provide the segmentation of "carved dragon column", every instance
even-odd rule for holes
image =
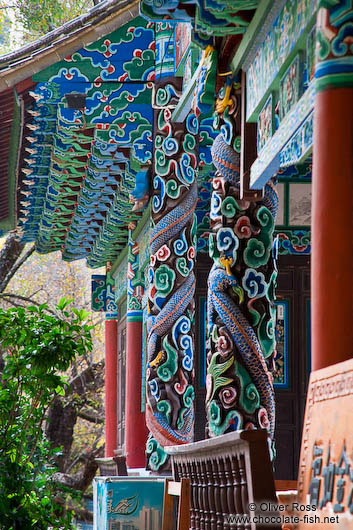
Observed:
[[[172,29],[168,23],[157,23],[157,64],[160,68],[155,91],[154,172],[152,182],[152,229],[150,233],[150,248],[151,258],[149,272],[148,326],[146,388],[147,401],[146,408],[146,422],[151,434],[147,446],[149,465],[152,469],[161,469],[168,459],[162,449],[165,446],[191,442],[193,438],[194,414],[193,360],[194,340],[193,334],[194,322],[194,296],[195,286],[194,265],[196,238],[196,223],[194,214],[197,198],[196,165],[196,135],[199,129],[195,115],[189,115],[184,124],[172,123],[171,116],[180,96],[179,80],[172,77],[169,60],[173,55]]]
[[[258,202],[240,201],[240,138],[237,132],[237,116],[238,107],[234,80],[229,76],[216,102],[215,128],[221,129],[211,148],[213,162],[217,170],[213,183],[210,218],[213,230],[209,240],[210,255],[214,262],[208,281],[208,320],[207,389],[206,404],[208,420],[208,435],[213,437],[233,430],[267,428],[273,441],[275,419],[275,405],[271,370],[275,348],[275,318],[274,295],[277,273],[273,256],[273,233],[278,200],[273,183],[267,183],[263,199]]]

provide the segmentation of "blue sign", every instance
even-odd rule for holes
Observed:
[[[165,484],[165,479],[153,477],[154,478],[118,477],[96,477],[94,480],[94,530],[119,530],[123,529],[136,530],[160,530],[162,526],[163,503]]]

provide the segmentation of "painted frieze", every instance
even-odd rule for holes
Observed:
[[[302,230],[280,230],[276,231],[276,235],[278,242],[278,253],[282,255],[289,255],[287,254],[296,255],[305,255],[311,253],[311,234],[310,230],[300,229]]]
[[[250,187],[256,189],[261,189],[265,184],[280,168],[280,153],[309,115],[314,107],[315,93],[315,84],[311,83],[298,102],[288,113],[283,119],[278,129],[272,137],[266,144],[256,160],[251,167]],[[309,155],[310,151],[309,147],[303,151]]]
[[[292,62],[283,76],[280,82],[279,103],[279,119],[282,120],[298,101],[301,95],[302,85],[302,67],[303,63],[300,59],[299,53]]]
[[[301,163],[304,160],[311,154],[313,143],[313,128],[314,112],[312,111],[294,134],[281,150],[279,154],[279,158],[280,168],[284,168],[290,166]]]
[[[316,10],[317,4],[317,0],[287,0],[281,10],[276,17],[263,40],[258,47],[254,56],[246,66],[247,76],[247,119],[249,120],[257,109],[257,112],[271,85],[289,57],[301,38],[305,39],[305,32],[308,26],[312,23]]]
[[[213,189],[210,214],[212,231],[209,244],[210,255],[214,262],[208,281],[208,346],[207,351],[206,402],[208,421],[208,435],[213,437],[233,430],[267,428],[272,441],[274,434],[275,410],[273,383],[271,371],[275,352],[275,316],[274,295],[277,273],[273,256],[273,236],[278,200],[274,185],[270,181],[266,186],[264,199],[258,202],[240,200],[240,145],[236,119],[238,104],[235,80],[229,76],[216,104],[216,114],[215,125],[221,129],[211,148],[214,165],[217,171],[212,183]]]
[[[259,154],[268,141],[272,136],[274,132],[274,118],[273,99],[271,94],[260,112],[259,117],[257,123],[257,150]]]
[[[115,296],[115,282],[108,270],[107,275],[92,275],[92,291],[91,306],[93,311],[98,312],[107,312],[107,318],[117,318],[117,308]]]

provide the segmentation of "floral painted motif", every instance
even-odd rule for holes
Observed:
[[[217,233],[216,237],[217,241],[217,248],[220,254],[224,254],[226,256],[230,256],[236,262],[236,251],[239,246],[239,241],[231,228],[221,228]]]
[[[266,293],[267,285],[264,278],[264,274],[262,272],[258,272],[254,269],[247,269],[243,278],[242,283],[243,287],[247,292],[249,297],[252,298],[256,297],[257,298],[265,295]]]

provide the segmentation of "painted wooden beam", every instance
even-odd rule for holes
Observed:
[[[248,27],[246,32],[242,38],[241,43],[238,48],[231,62],[230,68],[234,74],[238,73],[242,67],[243,61],[250,51],[254,43],[256,37],[260,30],[260,29],[270,10],[274,5],[273,0],[262,0],[259,5]],[[277,2],[277,4],[284,3],[282,2]]]
[[[304,94],[298,102],[283,120],[279,128],[263,149],[251,167],[250,180],[250,185],[251,189],[261,189],[266,183],[280,168],[280,154],[282,149],[299,128],[312,110],[314,106],[315,86],[313,81]]]

